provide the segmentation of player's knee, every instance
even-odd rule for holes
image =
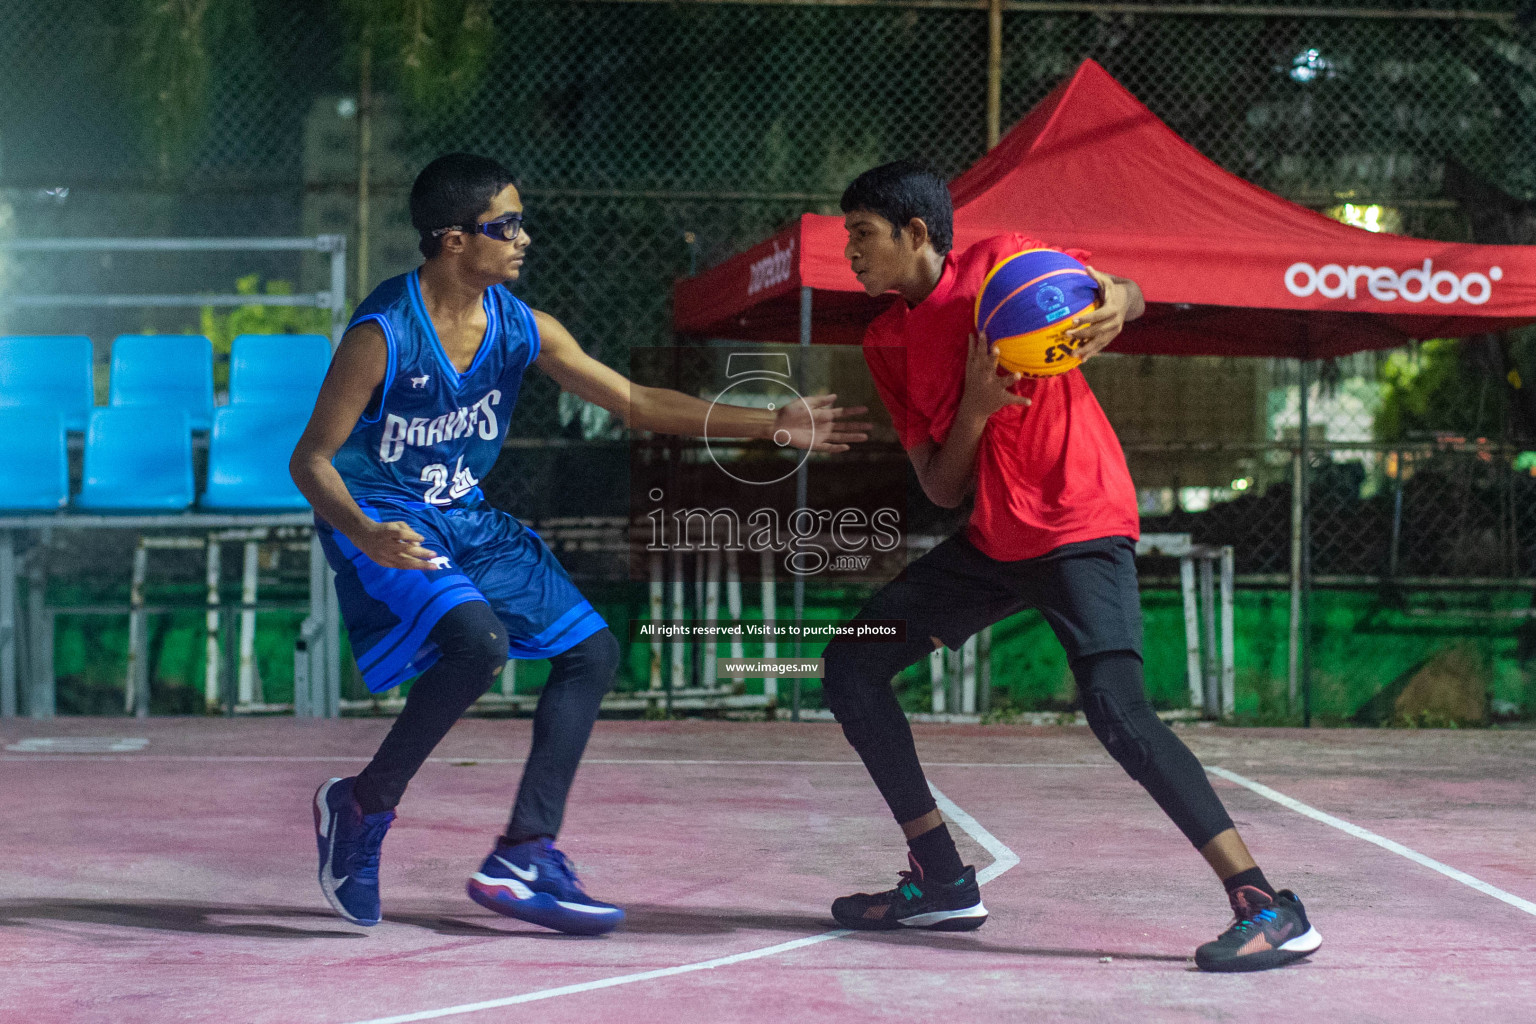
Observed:
[[[1155,730],[1163,727],[1145,698],[1140,658],[1131,651],[1113,651],[1086,657],[1073,666],[1079,685],[1084,713],[1092,730],[1110,755],[1137,781],[1144,780],[1154,761]]]
[[[1074,663],[1072,669],[1078,683],[1084,714],[1091,729],[1110,755],[1137,781],[1144,781],[1156,760],[1155,746],[1159,729],[1166,730],[1145,698],[1141,659],[1135,651],[1105,651],[1085,657]]]
[[[430,635],[438,648],[441,662],[452,665],[463,678],[472,680],[483,692],[500,672],[508,657],[508,642],[506,628],[484,602],[469,602],[455,607],[443,616]]]
[[[1083,695],[1083,709],[1091,729],[1109,754],[1118,762],[1133,779],[1142,781],[1152,761],[1151,745],[1133,708],[1128,708],[1117,695],[1101,690],[1091,690]]]
[[[508,642],[505,628],[498,621],[495,626],[482,628],[463,638],[454,653],[454,661],[488,688],[502,670],[508,658]]]

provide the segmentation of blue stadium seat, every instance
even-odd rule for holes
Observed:
[[[122,335],[113,340],[110,382],[110,405],[115,407],[148,406],[179,408],[188,414],[192,430],[209,430],[213,407],[212,342],[200,335]]]
[[[210,438],[208,484],[199,504],[205,509],[278,510],[304,511],[310,507],[292,482],[288,470],[289,459],[307,421],[308,408],[300,405],[243,403],[224,406],[215,410]]]
[[[308,409],[312,407],[330,363],[332,353],[329,339],[322,335],[246,335],[237,336],[233,341],[230,358],[229,398],[231,405],[251,402],[300,405]]]
[[[84,336],[60,335],[56,336],[0,336],[0,407],[30,406],[55,408],[63,413],[67,430],[83,431],[91,409],[94,405],[93,348],[90,339]]]
[[[80,508],[105,511],[180,511],[190,506],[194,498],[191,433],[188,415],[180,408],[128,406],[96,409],[91,416],[85,442],[83,487],[76,503]]]
[[[69,495],[67,453],[63,414],[53,408],[18,408],[0,408],[0,512],[32,512],[57,511],[67,503]]]

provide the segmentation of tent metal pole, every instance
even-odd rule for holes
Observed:
[[[803,628],[805,585],[804,576],[797,572],[794,576],[793,589],[794,617],[797,633],[795,644],[795,652],[797,659],[803,657],[804,653],[800,632]],[[808,352],[812,337],[812,287],[802,286],[800,292],[800,346]],[[808,498],[808,456],[800,462],[796,472],[796,510],[806,508]],[[800,721],[801,690],[802,686],[801,677],[797,673],[792,680],[791,721]],[[798,364],[797,376],[803,388],[806,378],[805,353]]]
[[[1311,661],[1311,594],[1312,588],[1310,475],[1309,410],[1310,375],[1308,362],[1304,357],[1299,364],[1300,395],[1299,410],[1299,479],[1297,483],[1301,496],[1300,565],[1300,618],[1299,629],[1300,681],[1303,727],[1310,727],[1312,696]]]
[[[1291,454],[1291,494],[1288,632],[1287,667],[1287,714],[1295,714],[1299,707],[1299,666],[1301,587],[1301,533],[1302,529],[1301,460],[1300,451],[1298,447]]]
[[[988,0],[988,37],[989,49],[988,58],[986,130],[988,151],[994,148],[1000,141],[1001,101],[1002,31],[1002,0]]]

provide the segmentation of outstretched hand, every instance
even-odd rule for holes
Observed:
[[[867,440],[872,423],[864,421],[855,421],[850,418],[868,413],[867,407],[837,407],[835,394],[823,394],[787,403],[776,411],[771,438],[777,445],[822,452],[840,452],[848,450],[850,444]]]

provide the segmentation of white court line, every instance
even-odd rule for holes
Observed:
[[[150,754],[114,755],[37,753],[28,755],[0,755],[0,762],[42,762],[65,761],[212,763],[313,763],[368,762],[370,757],[340,755],[330,756],[304,755],[158,755]],[[653,765],[753,766],[825,766],[838,767],[861,766],[859,760],[679,759],[668,758],[636,759],[583,758],[582,765]],[[975,768],[1086,769],[1118,768],[1114,763],[981,762],[936,762],[925,762],[926,767]],[[522,764],[527,758],[464,756],[428,758],[427,763],[459,766],[511,764]]]
[[[832,760],[820,761],[783,759],[779,760],[719,759],[710,760],[698,759],[660,759],[584,759],[582,764],[601,764],[618,765],[641,764],[730,765],[761,765],[784,766],[800,765],[821,766],[863,766],[860,760]],[[929,767],[1063,768],[1119,768],[1116,764],[1109,762],[1102,763],[988,762],[949,762],[927,761],[925,765]],[[451,763],[474,759],[468,758],[444,758]],[[521,759],[508,759],[519,764]]]
[[[850,934],[848,930],[839,929],[763,948],[701,962],[597,980],[480,1002],[365,1021],[356,1024],[405,1024],[543,1000],[735,964],[809,946]]]
[[[1296,812],[1399,855],[1530,914],[1536,915],[1536,903],[1504,891],[1469,874],[1433,859],[1406,846],[1310,806],[1264,785],[1220,767],[1206,766],[1208,772],[1235,783]]]
[[[767,957],[840,938],[853,933],[847,929],[835,929],[804,938],[704,961],[536,991],[513,996],[433,1010],[356,1022],[354,1024],[405,1024],[520,1004],[715,968]],[[930,788],[941,811],[996,859],[977,875],[978,884],[984,884],[1019,863],[1017,855],[929,782]]]
[[[993,862],[977,874],[977,884],[985,884],[1018,864],[1020,859],[1014,852],[995,837],[969,814],[948,798],[930,782],[929,787],[940,810],[954,822],[994,858]]]

